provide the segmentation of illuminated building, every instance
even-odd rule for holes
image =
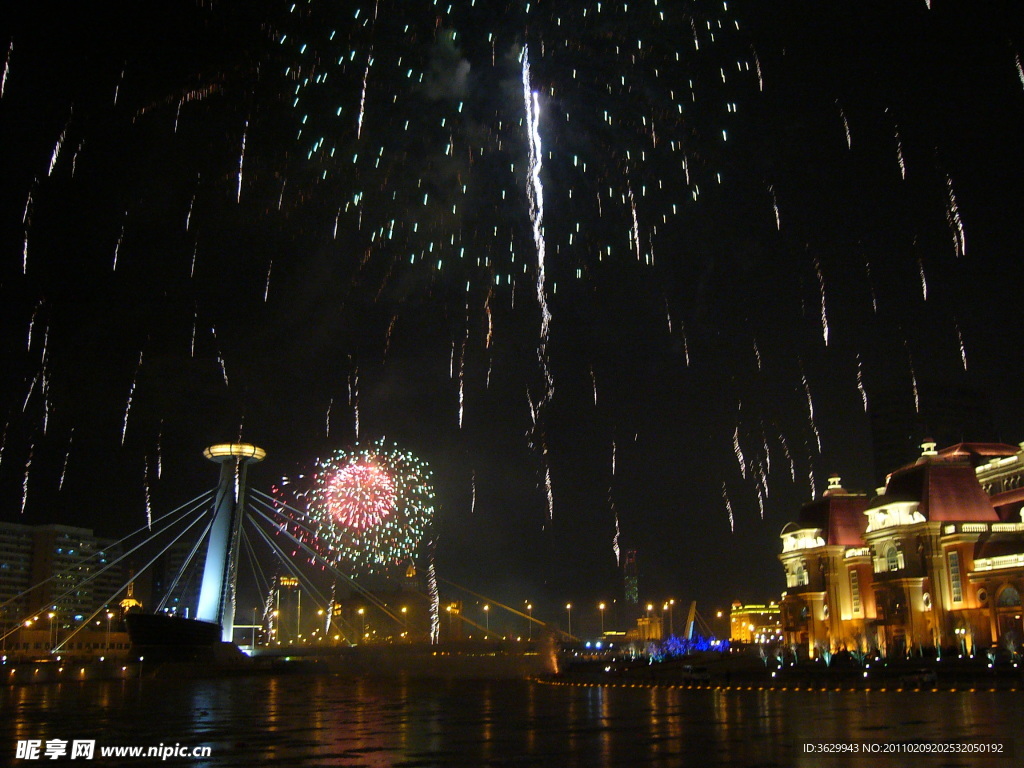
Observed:
[[[933,441],[925,441],[919,459],[892,472],[874,497],[845,490],[834,476],[821,498],[803,506],[798,521],[786,525],[781,534],[783,550],[779,557],[786,572],[787,588],[781,603],[782,625],[786,641],[812,655],[826,649],[872,650],[895,655],[938,648],[968,652],[975,646],[1001,645],[1012,651],[1024,636],[1020,595],[1024,590],[1024,449],[989,443],[959,444],[937,452]]]
[[[3,522],[0,526],[0,602],[5,603],[4,620],[15,621],[32,612],[56,610],[63,623],[79,616],[87,616],[98,608],[114,601],[125,582],[125,573],[121,565],[110,565],[120,554],[120,548],[112,541],[98,537],[89,529],[60,525],[28,526]]]
[[[301,592],[298,579],[293,576],[277,575],[272,583],[270,603],[273,607],[268,617],[268,635],[272,642],[280,644],[293,644],[298,642],[301,634]]]
[[[781,640],[782,634],[779,605],[773,602],[768,605],[758,604],[743,604],[737,601],[732,604],[730,615],[730,641],[736,643],[766,643]]]

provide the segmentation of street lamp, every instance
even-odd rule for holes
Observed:
[[[361,624],[360,643],[365,639],[365,620],[364,616],[365,612],[364,608],[361,607],[357,610],[361,620]]]
[[[605,602],[601,602],[598,606],[600,612],[601,622],[601,632],[603,637],[605,631],[604,618],[604,613],[606,606]]]
[[[52,611],[48,613],[49,623],[48,636],[49,640],[50,650],[52,651],[54,645],[53,632],[53,619],[56,614]]]
[[[669,599],[668,604],[668,608],[670,620],[670,628],[669,634],[670,636],[674,635],[674,609],[675,599]]]
[[[568,634],[570,638],[572,637],[571,616],[572,603],[567,603],[566,608],[568,619]]]
[[[527,602],[526,606],[528,613],[528,640],[532,642],[532,603]]]
[[[106,617],[107,621],[106,634],[106,639],[105,648],[109,653],[110,647],[110,624],[113,614],[113,613],[107,610]]]
[[[407,607],[405,605],[401,609],[403,625],[403,636],[408,634]]]
[[[485,614],[485,628],[487,633],[489,634],[489,606],[490,605],[486,604],[482,607]]]

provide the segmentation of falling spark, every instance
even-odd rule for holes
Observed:
[[[778,437],[784,453],[789,465],[791,481],[795,483],[795,464],[790,451],[784,434],[780,432]]]
[[[813,465],[813,457],[810,452],[810,448],[808,444],[808,481],[811,501],[817,498],[816,482]]]
[[[753,55],[759,87],[759,91],[763,93],[764,87],[761,64],[755,48],[751,45],[751,50]]]
[[[430,598],[430,607],[431,627],[430,634],[431,644],[437,644],[439,641],[440,625],[439,594],[435,566],[432,556],[428,568],[428,591]]]
[[[864,412],[868,413],[868,399],[863,379],[863,365],[859,352],[856,357],[857,361],[857,369],[856,380],[858,390],[861,396]]]
[[[146,511],[147,529],[151,531],[152,523],[152,513],[151,498],[149,480],[149,463],[147,458],[144,465],[144,483],[145,505]]]
[[[878,303],[872,278],[870,261],[865,258],[865,267],[871,299],[873,311],[876,315],[878,312]]]
[[[1015,56],[1015,63],[1018,76],[1021,83],[1022,87],[1024,87],[1024,66],[1022,66],[1021,56],[1018,52]],[[0,96],[2,96],[2,89],[0,89]],[[5,77],[6,75],[6,66],[5,68]],[[12,45],[13,47],[13,40]]]
[[[524,47],[522,57],[522,77],[529,150],[529,179],[528,192],[529,212],[532,223],[534,242],[537,255],[537,270],[536,287],[537,299],[542,315],[538,354],[547,387],[546,396],[542,399],[542,403],[553,395],[553,382],[547,360],[547,348],[551,318],[546,297],[545,242],[543,230],[544,222],[544,194],[540,176],[542,165],[542,148],[539,130],[539,102],[537,93],[531,90],[528,47]]]
[[[195,348],[197,325],[197,310],[194,313],[194,319],[191,337],[190,357],[194,359],[195,355]]]
[[[32,395],[37,384],[39,380],[40,374],[38,371],[33,378],[28,391],[25,398],[22,411],[23,413],[26,411]]]
[[[116,241],[113,257],[113,262],[112,271],[116,271],[117,267],[120,248],[122,244],[125,232],[125,225],[123,222],[121,229],[117,242]],[[125,217],[127,217],[127,210],[125,213]]]
[[[32,343],[33,331],[38,312],[42,305],[42,300],[38,300],[36,305],[30,318],[27,335],[27,350],[31,350]]]
[[[776,193],[773,185],[769,185],[768,188],[772,198],[772,202],[777,231],[781,231],[781,224],[779,207]]]
[[[3,432],[2,437],[0,437],[0,465],[2,465],[3,457],[5,451],[6,445],[6,441],[9,428],[10,424],[9,419],[5,424]]]
[[[549,521],[553,520],[553,507],[554,503],[550,464],[548,460],[548,453],[546,444],[543,449],[543,454],[545,461],[545,486],[548,516]]]
[[[287,178],[282,179],[282,182],[277,208],[279,212],[282,208],[283,202],[283,196],[284,196],[287,183]]]
[[[615,531],[612,541],[612,549],[616,559],[616,565],[621,566],[620,533],[619,518],[617,512],[613,506],[613,511]]]
[[[906,169],[901,138],[898,126],[896,126],[895,131],[896,147],[898,164],[900,169],[902,179],[906,180]]]
[[[763,369],[763,362],[762,358],[756,338],[752,338],[752,343],[753,349],[755,356],[757,367],[759,371]]]
[[[728,518],[731,532],[734,532],[734,516],[732,506],[727,491],[726,483],[723,480],[722,485],[722,497],[728,514]]]
[[[475,468],[471,472],[471,515],[475,514],[476,498]]]
[[[333,404],[333,396],[329,401],[325,416],[325,436],[330,438],[330,426],[331,412]]]
[[[83,148],[85,139],[83,138],[79,143],[74,152],[72,157],[71,168],[71,173],[72,179],[75,175],[77,164],[77,159]]]
[[[64,483],[69,462],[70,453],[74,434],[74,427],[72,427],[69,438],[68,444],[63,463],[58,485],[58,491],[61,491]]]
[[[269,261],[266,277],[264,296],[264,302],[266,303],[268,300],[271,275],[273,263],[272,257]]]
[[[211,332],[217,352],[217,360],[222,373],[222,377],[226,387],[230,386],[226,370],[226,366],[224,357],[218,341],[215,327],[211,326]]]
[[[462,428],[464,415],[464,384],[465,362],[465,354],[466,342],[464,339],[459,358],[459,377],[458,381],[459,385],[458,400],[458,424],[460,429]]]
[[[928,286],[922,257],[918,253],[917,261],[923,300],[927,302],[928,296]]]
[[[359,394],[358,390],[359,378],[358,368],[355,369],[349,380],[349,404],[353,407],[354,419],[354,428],[356,441],[359,439],[360,429],[359,400]]]
[[[818,451],[821,454],[821,439],[820,434],[816,425],[815,419],[813,402],[809,385],[806,375],[801,371],[802,382],[805,391],[808,409],[808,420],[816,439]]]
[[[963,369],[966,373],[967,367],[967,356],[963,337],[958,321],[954,317],[954,322],[957,334]]]
[[[193,194],[192,198],[191,198],[186,217],[185,226],[185,230],[189,231],[190,227],[190,223],[195,201],[195,194]]]
[[[947,192],[948,196],[947,203],[947,218],[953,239],[955,253],[958,258],[966,255],[966,244],[964,227],[961,219],[951,177],[947,173],[946,178]]]
[[[680,320],[680,327],[683,344],[683,350],[686,367],[689,368],[691,363],[687,337],[684,324]]]
[[[819,259],[815,256],[814,264],[818,280],[820,293],[822,333],[825,346],[827,347],[829,343],[829,328],[827,315],[825,285],[824,278]]]
[[[125,76],[126,64],[122,69],[118,82],[115,88],[113,103],[114,103],[115,107],[118,103],[119,91],[122,84]]]
[[[592,382],[593,394],[593,402],[596,407],[598,400],[598,393],[596,380],[596,376],[592,364],[590,367],[590,374]]]
[[[12,37],[9,46],[2,73],[0,76],[0,98],[2,98],[5,91],[10,67],[10,63],[13,52],[13,35]],[[1018,69],[1020,65],[1018,56]]]
[[[241,146],[238,165],[237,184],[237,197],[236,202],[240,203],[240,199],[243,179],[243,170],[247,133],[249,123],[246,119],[241,140]]]
[[[635,199],[631,185],[627,185],[628,194],[630,202],[632,221],[631,239],[633,242],[638,263],[641,259],[641,247],[637,209]]]
[[[156,450],[157,460],[157,479],[160,480],[162,476],[162,431],[163,419],[161,419],[158,431]]]
[[[839,113],[841,117],[844,129],[845,136],[848,149],[852,149],[852,139],[849,124],[845,112],[838,99],[835,102],[839,110]]]
[[[21,515],[24,515],[26,509],[28,494],[29,476],[34,454],[34,442],[31,442],[29,448],[28,457],[27,457],[22,485]]]
[[[70,115],[68,121],[59,135],[52,153],[47,176],[52,176],[54,170],[58,161],[61,149],[65,140],[67,132],[71,121]]]
[[[908,350],[908,362],[910,373],[915,406],[915,413],[920,413],[920,402],[918,384],[914,367],[913,359]]]
[[[28,239],[31,226],[32,210],[34,206],[34,192],[39,182],[38,176],[35,176],[26,199],[22,222],[24,226],[23,237],[23,274],[27,274],[28,250]]]
[[[739,430],[738,424],[734,429],[733,442],[733,449],[741,472],[741,476],[746,480],[747,474],[747,467],[740,443]]]
[[[361,138],[361,133],[363,124],[365,108],[368,76],[372,60],[373,49],[371,45],[363,77],[359,113],[357,123],[357,139]]]
[[[143,351],[140,351],[138,362],[132,379],[126,405],[123,422],[121,444],[124,445],[125,441],[128,420],[134,394],[136,387],[138,374],[141,368],[143,357]]]
[[[197,240],[194,244],[193,252],[190,269],[190,279],[195,277],[194,276],[197,258],[198,246]]]

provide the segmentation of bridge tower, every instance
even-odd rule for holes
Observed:
[[[241,525],[243,521],[246,473],[247,464],[260,462],[267,454],[264,450],[254,445],[243,443],[209,445],[203,452],[206,458],[221,465],[220,475],[214,503],[214,518],[210,533],[196,619],[220,624],[222,641],[232,643],[236,602],[236,589]]]

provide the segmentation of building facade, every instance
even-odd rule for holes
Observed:
[[[79,621],[107,605],[115,606],[125,586],[125,569],[118,561],[122,551],[116,542],[98,537],[89,529],[60,525],[29,526],[12,523],[0,523],[0,601],[4,604],[1,615],[5,622],[19,622],[36,614],[54,612],[64,623]]]
[[[998,444],[962,443],[937,452],[934,442],[926,441],[918,460],[892,472],[874,496],[846,490],[834,476],[821,498],[803,506],[797,521],[787,524],[781,533],[782,551],[779,557],[785,571],[787,588],[780,604],[784,642],[814,656],[827,650],[876,651],[884,655],[951,650],[962,652],[998,646],[1014,653],[1024,640],[1021,595],[1024,590],[1024,448]]]

